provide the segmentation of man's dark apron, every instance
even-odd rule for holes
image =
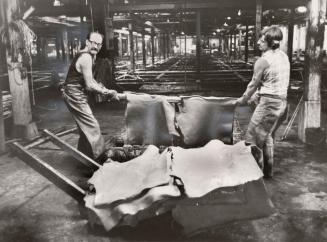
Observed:
[[[104,140],[101,134],[100,127],[98,121],[96,120],[88,103],[88,99],[84,85],[84,80],[82,74],[78,73],[75,66],[77,60],[82,53],[74,58],[68,72],[66,80],[62,90],[62,94],[65,102],[75,121],[77,125],[79,130],[80,136],[78,143],[78,150],[93,159],[98,158],[104,151]]]

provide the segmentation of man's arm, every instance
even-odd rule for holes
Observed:
[[[100,84],[94,80],[92,70],[92,57],[89,55],[84,54],[86,55],[81,55],[76,64],[76,66],[79,66],[82,74],[85,81],[85,86],[86,90],[93,92],[100,93],[100,94],[116,96],[117,92],[114,90],[110,90],[106,88],[101,84]]]
[[[243,104],[247,102],[256,91],[259,85],[262,78],[263,73],[265,69],[269,66],[268,62],[264,59],[263,58],[259,58],[255,63],[254,67],[254,71],[252,79],[248,85],[246,90],[242,96],[237,101],[238,104]]]

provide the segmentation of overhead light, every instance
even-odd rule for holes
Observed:
[[[218,32],[222,31],[220,29],[216,29],[216,32],[220,33]]]
[[[227,20],[231,20],[231,17],[229,16],[228,15]]]
[[[185,34],[182,30],[181,35],[185,35]]]
[[[294,10],[298,13],[306,13],[307,12],[307,8],[304,6],[300,6],[298,7]]]
[[[169,18],[168,20],[167,18],[167,22],[170,22]]]
[[[272,18],[273,19],[276,17],[273,15]]]
[[[129,0],[124,0],[124,4],[129,4]]]
[[[213,32],[213,35],[216,36],[216,32]]]
[[[63,6],[63,2],[62,4],[60,0],[54,0],[53,2],[53,6]]]
[[[238,16],[241,16],[241,10],[239,8],[237,15],[238,13]]]

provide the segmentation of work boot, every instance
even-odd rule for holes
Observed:
[[[274,150],[273,152],[274,148],[273,146],[264,146],[263,151],[263,155],[264,167],[263,171],[265,179],[266,178],[272,178],[273,174],[273,165],[274,159],[273,161]]]
[[[264,164],[263,163],[263,153],[261,149],[256,146],[252,145],[251,148],[251,152],[257,163],[261,170],[262,169],[263,169]]]

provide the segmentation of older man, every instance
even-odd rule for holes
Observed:
[[[262,56],[255,62],[253,77],[242,97],[240,97],[236,103],[243,104],[254,99],[257,105],[250,122],[246,135],[246,142],[256,146],[263,151],[263,169],[265,177],[272,177],[273,173],[274,135],[281,123],[283,115],[285,114],[287,102],[287,93],[289,84],[290,72],[290,64],[287,55],[279,49],[280,43],[283,37],[281,30],[276,26],[272,26],[262,30],[262,35],[258,42],[259,48],[262,52]]]
[[[102,84],[95,81],[93,75],[93,68],[96,56],[102,46],[103,36],[97,32],[90,32],[87,37],[85,48],[76,55],[72,61],[63,88],[63,97],[67,106],[76,122],[79,130],[80,136],[78,143],[78,150],[79,150],[88,156],[93,159],[101,159],[104,151],[104,140],[101,133],[98,121],[96,120],[88,103],[87,93],[90,92],[97,93],[110,96],[109,98],[118,100],[118,96],[116,91],[105,88]]]

